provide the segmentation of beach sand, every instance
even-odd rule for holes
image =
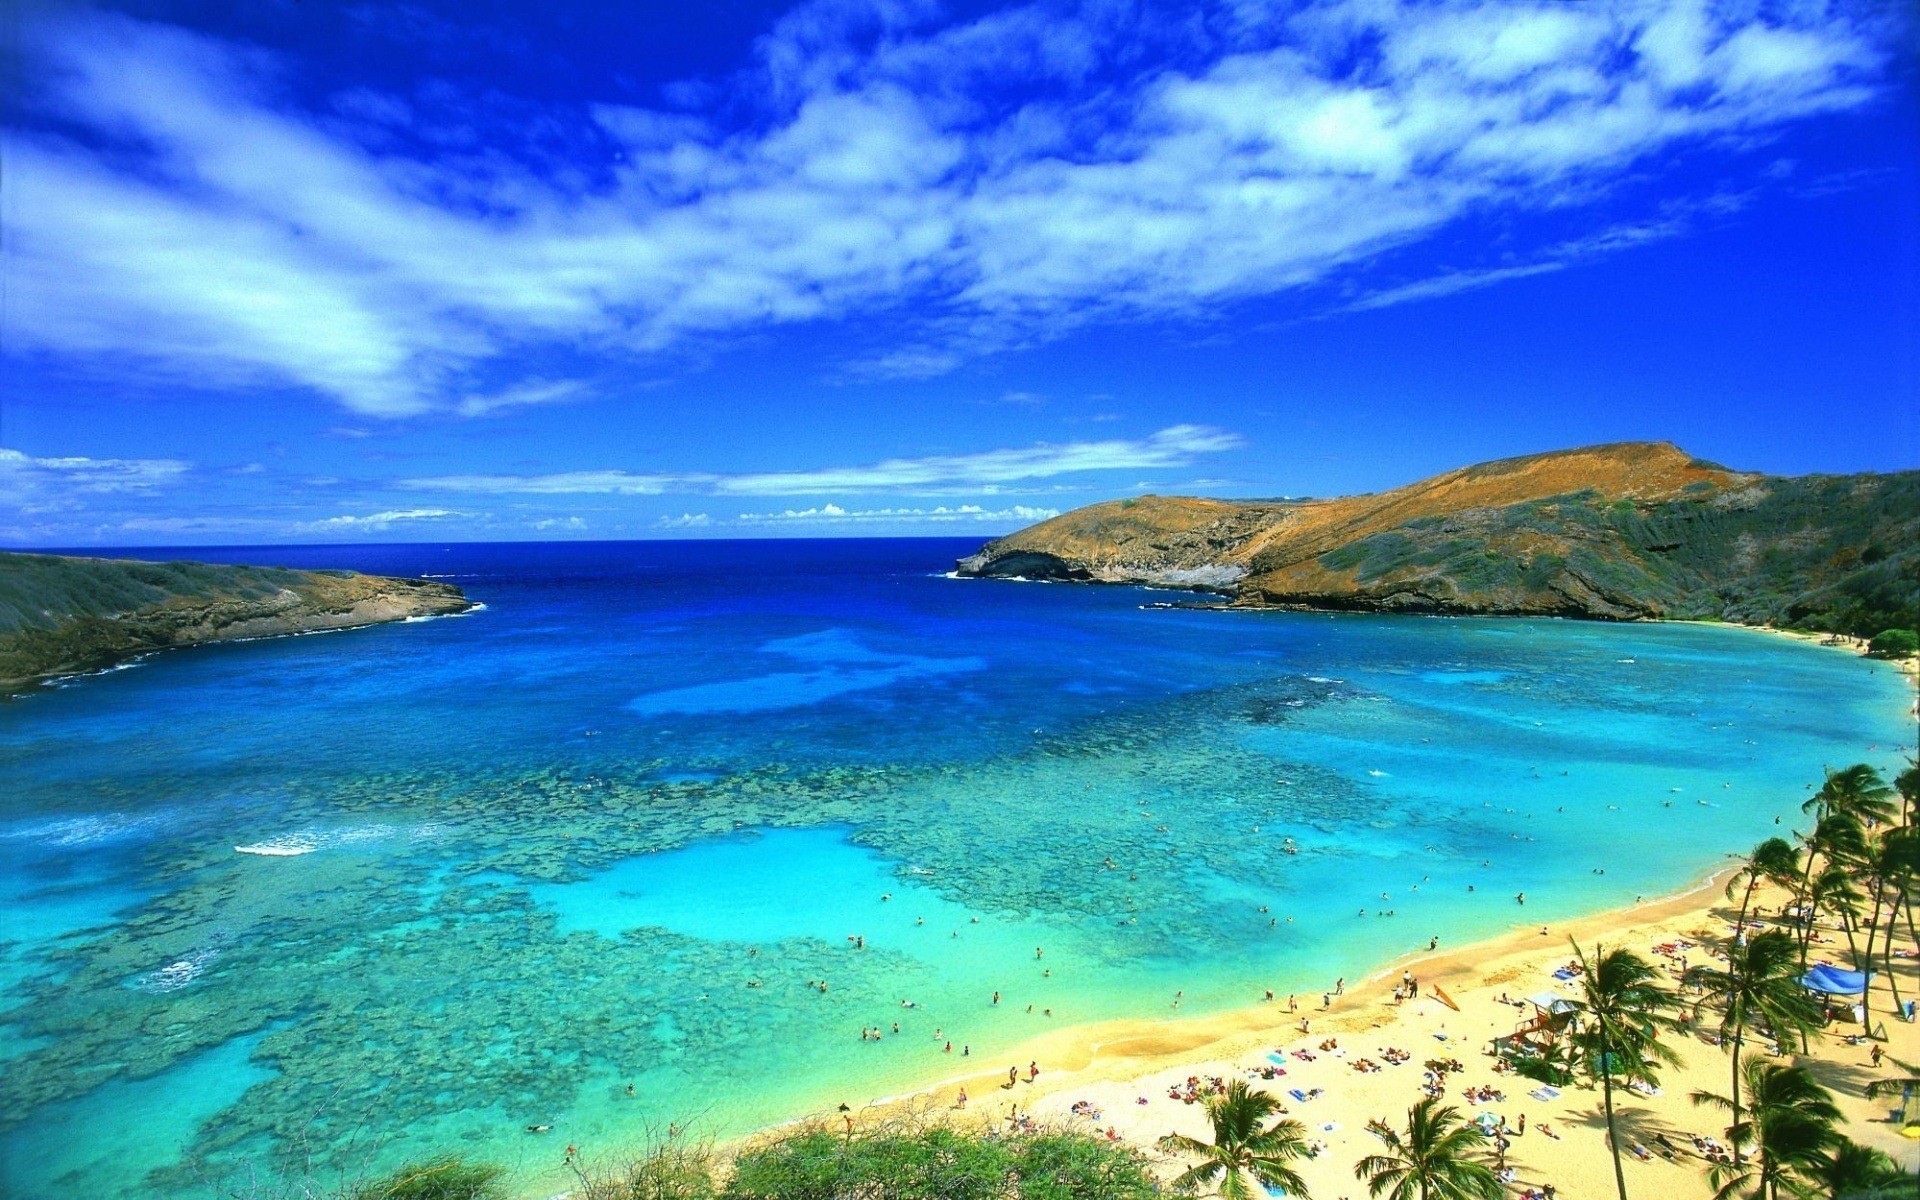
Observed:
[[[1592,955],[1598,945],[1633,949],[1678,975],[1679,961],[1654,954],[1655,945],[1689,941],[1688,963],[1700,964],[1730,935],[1736,907],[1723,900],[1724,873],[1680,895],[1553,926],[1523,925],[1492,941],[1408,958],[1348,987],[1324,1012],[1318,988],[1290,1015],[1285,996],[1247,1009],[1190,1020],[1115,1022],[1067,1029],[1032,1041],[989,1072],[866,1107],[854,1119],[1002,1120],[1016,1110],[1044,1124],[1108,1131],[1145,1150],[1170,1131],[1207,1136],[1203,1108],[1168,1096],[1192,1077],[1243,1078],[1280,1056],[1287,1074],[1254,1085],[1277,1094],[1325,1150],[1300,1168],[1317,1200],[1366,1195],[1353,1164],[1380,1147],[1365,1125],[1375,1117],[1398,1125],[1418,1098],[1426,1059],[1457,1059],[1465,1068],[1447,1079],[1446,1099],[1470,1116],[1492,1111],[1514,1126],[1524,1113],[1528,1131],[1510,1142],[1515,1192],[1551,1182],[1566,1200],[1612,1196],[1614,1184],[1598,1090],[1575,1082],[1547,1100],[1529,1094],[1541,1085],[1520,1075],[1494,1073],[1489,1042],[1520,1025],[1534,1010],[1501,1002],[1554,991],[1571,997],[1575,985],[1552,977],[1572,956],[1571,937]],[[1692,1151],[1691,1133],[1724,1138],[1725,1115],[1689,1102],[1696,1088],[1725,1094],[1730,1081],[1729,1056],[1700,1037],[1676,1033],[1668,1041],[1681,1062],[1662,1071],[1660,1095],[1615,1094],[1623,1141],[1653,1149],[1661,1132],[1681,1151],[1673,1160],[1626,1158],[1629,1191],[1676,1200],[1710,1197],[1704,1162]],[[1815,1037],[1803,1061],[1835,1092],[1852,1139],[1878,1147],[1913,1169],[1920,1166],[1920,1142],[1904,1137],[1889,1117],[1898,1100],[1866,1100],[1865,1082],[1895,1072],[1870,1066],[1868,1045],[1843,1040],[1859,1026],[1836,1026]],[[1893,1019],[1885,980],[1876,980],[1873,1021],[1886,1023],[1886,1052],[1909,1061],[1920,1059],[1920,1026]],[[1846,941],[1836,929],[1821,929],[1813,958],[1846,962]],[[1901,958],[1896,971],[1901,997],[1920,995],[1920,964]],[[1405,969],[1419,981],[1420,998],[1396,1005],[1391,994]],[[1502,1091],[1504,1101],[1473,1105],[1462,1092],[1484,1084]],[[1411,1054],[1408,1065],[1388,1066],[1381,1052],[1391,1046]],[[1786,894],[1762,892],[1755,903],[1775,913]],[[1382,1065],[1374,1074],[1353,1069],[1361,1057]],[[1007,1088],[1007,1067],[1019,1066],[1021,1083]],[[1026,1082],[1029,1061],[1041,1067],[1037,1082]],[[1183,1164],[1167,1158],[1162,1167],[1170,1178]],[[1075,1114],[1077,1102],[1092,1107],[1098,1118]],[[1457,1008],[1432,997],[1437,984]],[[1319,1049],[1328,1038],[1338,1039],[1337,1053]],[[1304,1103],[1288,1093],[1322,1091]],[[956,1107],[962,1086],[970,1100]]]

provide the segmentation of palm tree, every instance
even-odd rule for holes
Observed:
[[[1870,1200],[1880,1197],[1892,1200],[1894,1188],[1911,1193],[1910,1178],[1890,1156],[1880,1151],[1843,1138],[1820,1159],[1812,1172],[1813,1180],[1835,1200]]]
[[[1658,1063],[1677,1063],[1677,1055],[1658,1039],[1672,1025],[1668,1014],[1677,1002],[1671,992],[1660,986],[1656,969],[1630,950],[1597,946],[1591,963],[1575,941],[1572,946],[1582,969],[1581,997],[1575,1001],[1577,1030],[1572,1040],[1585,1073],[1600,1083],[1619,1196],[1626,1200],[1627,1194],[1616,1127],[1613,1094],[1615,1080],[1654,1084]]]
[[[1793,939],[1781,930],[1768,930],[1749,939],[1745,944],[1729,944],[1727,970],[1703,965],[1691,968],[1684,977],[1685,984],[1701,989],[1701,998],[1695,1006],[1696,1016],[1710,1005],[1720,1008],[1719,1034],[1732,1056],[1732,1082],[1729,1102],[1736,1125],[1741,1119],[1742,1050],[1748,1031],[1769,1028],[1777,1039],[1818,1026],[1819,1012],[1802,987]],[[1735,1164],[1739,1163],[1741,1148],[1734,1144]]]
[[[1288,1119],[1265,1125],[1266,1120],[1282,1109],[1273,1095],[1252,1089],[1245,1080],[1233,1080],[1223,1093],[1205,1099],[1204,1107],[1212,1127],[1212,1144],[1185,1135],[1169,1134],[1158,1142],[1162,1148],[1204,1158],[1173,1181],[1177,1187],[1189,1188],[1219,1180],[1218,1194],[1228,1200],[1253,1200],[1260,1188],[1279,1187],[1291,1196],[1306,1197],[1306,1184],[1289,1164],[1309,1154],[1304,1128],[1299,1121]]]
[[[1837,865],[1856,858],[1865,851],[1866,840],[1863,828],[1849,812],[1830,812],[1820,818],[1813,832],[1802,837],[1806,852],[1801,885],[1801,902],[1805,910],[1800,937],[1800,966],[1804,970],[1816,919],[1830,889],[1847,884],[1847,873]],[[1824,869],[1816,873],[1815,865],[1825,859]]]
[[[1896,777],[1895,786],[1901,798],[1901,820],[1903,824],[1913,824],[1915,802],[1920,800],[1920,763],[1909,767]]]
[[[1910,902],[1911,893],[1920,883],[1920,826],[1909,825],[1888,831],[1879,841],[1871,865],[1874,875],[1874,910],[1869,939],[1868,960],[1872,958],[1872,928],[1878,925],[1883,900],[1887,902],[1886,923],[1883,951],[1889,982],[1895,981],[1891,959],[1894,935],[1900,913]],[[1895,983],[1895,1003],[1899,999]]]
[[[1398,1200],[1500,1200],[1504,1190],[1484,1151],[1485,1134],[1475,1125],[1465,1122],[1456,1106],[1439,1106],[1437,1099],[1425,1098],[1410,1109],[1404,1133],[1376,1120],[1367,1126],[1385,1145],[1387,1153],[1367,1156],[1356,1165],[1355,1176],[1368,1184],[1370,1196]]]
[[[1750,1118],[1742,1121],[1736,1100],[1701,1091],[1693,1093],[1693,1103],[1731,1109],[1735,1119],[1725,1132],[1736,1152],[1732,1163],[1714,1165],[1710,1173],[1717,1200],[1777,1200],[1783,1191],[1796,1197],[1808,1195],[1816,1173],[1842,1139],[1834,1128],[1842,1117],[1830,1094],[1805,1068],[1778,1064],[1758,1059],[1749,1061],[1743,1070],[1749,1101]],[[1752,1156],[1744,1161],[1738,1151],[1751,1144]]]
[[[1826,908],[1840,921],[1856,969],[1861,969],[1860,950],[1854,931],[1866,898],[1856,884],[1856,879],[1869,868],[1863,865],[1873,857],[1871,847],[1864,841],[1843,859],[1830,860],[1813,878],[1811,895],[1815,909]],[[1810,949],[1811,924],[1802,942],[1801,960],[1803,967]]]
[[[1803,810],[1824,817],[1830,815],[1846,815],[1863,824],[1868,822],[1887,823],[1892,819],[1895,809],[1893,802],[1894,790],[1888,786],[1878,771],[1868,764],[1861,763],[1836,771],[1829,771],[1820,790],[1802,805]]]
[[[1759,843],[1730,878],[1726,890],[1727,899],[1732,900],[1736,891],[1743,892],[1735,934],[1736,940],[1743,936],[1754,890],[1761,883],[1766,881],[1791,887],[1799,868],[1797,853],[1791,843],[1784,838],[1774,837]]]

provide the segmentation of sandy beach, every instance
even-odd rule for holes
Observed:
[[[1524,1076],[1496,1073],[1489,1043],[1535,1015],[1526,996],[1573,995],[1576,985],[1553,974],[1572,958],[1571,938],[1591,954],[1598,945],[1627,947],[1658,963],[1675,982],[1684,965],[1708,962],[1731,933],[1735,909],[1723,899],[1724,872],[1679,895],[1548,927],[1524,925],[1487,942],[1407,958],[1347,987],[1323,1010],[1321,990],[1297,996],[1298,1012],[1289,1012],[1286,996],[1236,1012],[1188,1020],[1119,1022],[1065,1029],[1024,1046],[993,1072],[951,1081],[921,1094],[877,1103],[855,1115],[860,1122],[907,1118],[981,1121],[1023,1114],[1041,1123],[1104,1131],[1148,1151],[1167,1132],[1207,1135],[1203,1108],[1180,1097],[1192,1081],[1244,1078],[1277,1095],[1324,1149],[1301,1169],[1318,1200],[1366,1195],[1352,1165],[1379,1146],[1365,1126],[1374,1117],[1398,1123],[1421,1095],[1424,1062],[1434,1058],[1462,1064],[1446,1077],[1445,1096],[1471,1117],[1490,1112],[1527,1131],[1510,1139],[1514,1194],[1551,1185],[1567,1200],[1612,1196],[1614,1186],[1598,1090],[1577,1082],[1552,1094]],[[1628,1184],[1641,1195],[1703,1200],[1712,1193],[1692,1135],[1724,1138],[1725,1116],[1689,1102],[1694,1090],[1727,1091],[1730,1058],[1699,1035],[1675,1033],[1669,1043],[1680,1063],[1663,1071],[1658,1095],[1615,1093],[1624,1140],[1648,1153],[1627,1158]],[[1869,1044],[1846,1041],[1859,1026],[1834,1026],[1814,1038],[1803,1061],[1835,1092],[1852,1139],[1882,1149],[1913,1170],[1920,1162],[1920,1141],[1904,1138],[1890,1116],[1898,1101],[1865,1099],[1864,1084],[1895,1070],[1871,1066]],[[1885,1052],[1911,1061],[1920,1057],[1920,1027],[1893,1019],[1886,979],[1875,980],[1872,1020],[1886,1023]],[[1818,930],[1813,960],[1845,961],[1845,940],[1836,929]],[[1920,993],[1920,965],[1898,959],[1898,990],[1903,999]],[[1391,994],[1405,971],[1419,982],[1419,998],[1398,1004]],[[1776,913],[1785,893],[1760,893],[1755,903]],[[1475,1104],[1464,1093],[1486,1086],[1500,1098]],[[1387,1050],[1405,1051],[1411,1061],[1390,1065]],[[1007,1067],[1018,1066],[1021,1083],[1007,1087]],[[1262,1070],[1279,1066],[1285,1074],[1263,1080]],[[1039,1065],[1039,1079],[1028,1082],[1028,1063]],[[1679,1152],[1661,1153],[1660,1134]],[[1164,1161],[1170,1177],[1181,1165]]]

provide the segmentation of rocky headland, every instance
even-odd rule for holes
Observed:
[[[1600,619],[1709,619],[1865,636],[1920,624],[1920,472],[1785,477],[1731,470],[1661,442],[1630,442],[1524,456],[1465,467],[1384,493],[1325,499],[1245,500],[1144,496],[1089,505],[991,542],[958,564],[961,575],[1144,584],[1215,592],[1236,606],[1438,614],[1543,615]]]
[[[434,581],[364,575],[346,571],[306,570],[183,562],[153,562],[0,552],[0,696],[61,676],[99,670],[152,651],[209,643],[366,626],[417,617],[461,613],[473,607],[458,587]]]

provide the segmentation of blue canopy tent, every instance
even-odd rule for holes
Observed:
[[[1802,979],[1802,983],[1808,990],[1831,996],[1851,996],[1864,994],[1871,978],[1870,974],[1842,969],[1823,962],[1814,966]]]

